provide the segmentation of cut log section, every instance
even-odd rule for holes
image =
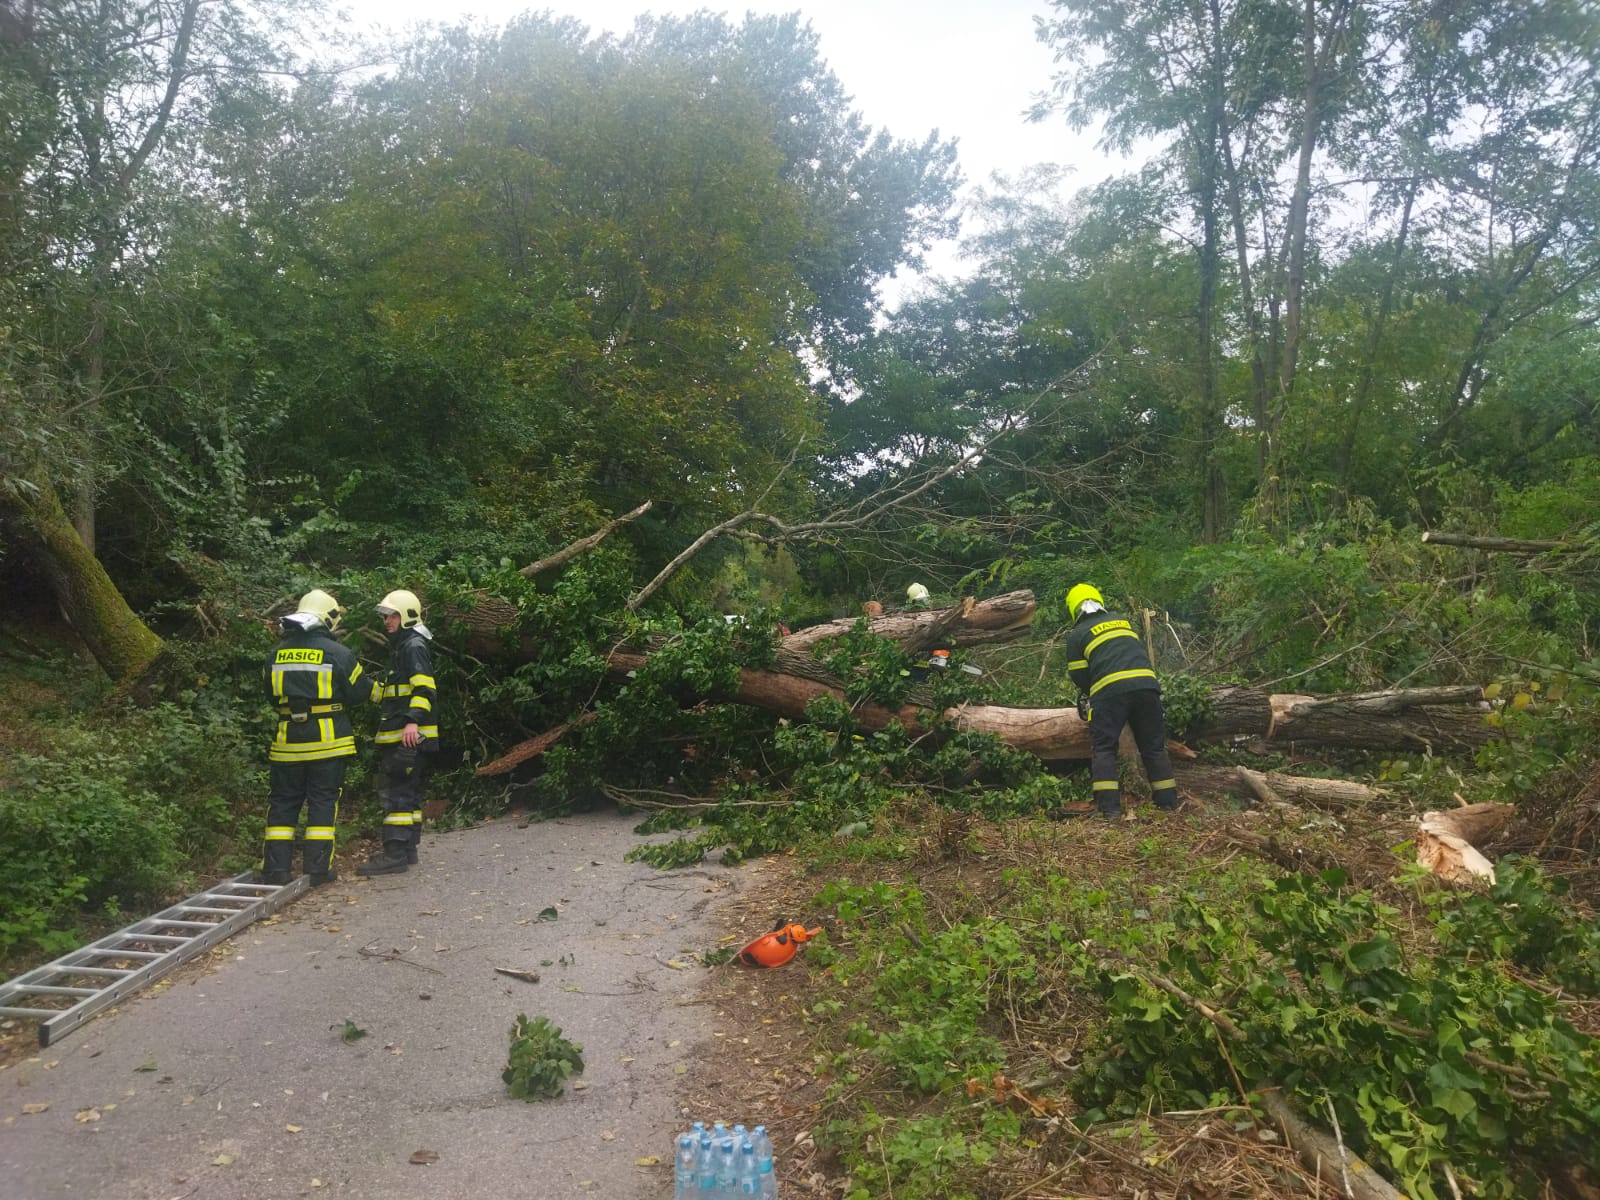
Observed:
[[[1434,874],[1450,882],[1493,884],[1495,877],[1493,865],[1478,847],[1492,843],[1506,828],[1515,809],[1509,804],[1480,803],[1463,806],[1455,810],[1425,812],[1419,822],[1417,838],[1417,862]]]

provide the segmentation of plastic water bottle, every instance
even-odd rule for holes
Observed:
[[[758,1168],[759,1188],[758,1195],[765,1200],[777,1200],[777,1182],[771,1142],[764,1126],[757,1125],[752,1132],[752,1141]]]
[[[696,1148],[692,1135],[685,1134],[678,1138],[675,1160],[675,1171],[674,1175],[675,1187],[674,1200],[696,1200],[698,1189],[698,1165]]]
[[[696,1155],[697,1188],[704,1197],[714,1196],[717,1188],[716,1153],[709,1135],[703,1135],[700,1140]]]
[[[713,1140],[714,1145],[720,1147],[721,1143],[728,1135],[725,1123],[718,1121],[714,1123],[711,1136]]]
[[[739,1149],[736,1176],[737,1191],[740,1196],[757,1197],[760,1191],[760,1176],[754,1148],[749,1141],[745,1141]]]
[[[734,1196],[738,1194],[736,1179],[737,1163],[732,1138],[724,1138],[717,1148],[715,1159],[715,1184],[718,1196]]]

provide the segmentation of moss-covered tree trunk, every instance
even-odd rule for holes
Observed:
[[[0,519],[44,574],[62,611],[99,664],[118,683],[132,682],[147,670],[163,650],[163,642],[133,612],[96,557],[88,550],[51,484],[42,478],[27,480],[15,478],[0,482]]]

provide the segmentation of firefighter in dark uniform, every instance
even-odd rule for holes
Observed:
[[[429,644],[433,635],[422,622],[419,598],[408,590],[391,591],[377,606],[389,636],[390,661],[383,678],[372,682],[371,698],[381,704],[379,729],[375,740],[380,752],[378,782],[379,796],[385,810],[382,850],[357,869],[358,875],[369,876],[403,872],[417,863],[423,814],[423,786],[429,761],[438,748],[438,728],[434,708],[436,689]]]
[[[942,638],[939,642],[918,653],[912,665],[911,675],[919,682],[926,679],[935,672],[944,673],[949,670],[951,659],[951,649],[947,640]],[[929,590],[919,582],[914,582],[906,588],[907,609],[926,610],[932,605]]]
[[[1122,728],[1130,725],[1150,782],[1155,805],[1166,812],[1177,809],[1179,802],[1170,758],[1166,749],[1166,727],[1158,680],[1142,642],[1128,620],[1105,609],[1102,594],[1090,584],[1079,583],[1068,591],[1065,604],[1074,623],[1067,640],[1068,673],[1079,690],[1078,708],[1089,724],[1092,750],[1091,768],[1095,801],[1101,816],[1115,820],[1122,816],[1117,751]]]
[[[290,882],[296,827],[303,805],[307,817],[303,862],[314,886],[329,883],[337,877],[332,865],[338,803],[348,763],[356,751],[348,708],[367,694],[360,682],[363,672],[353,653],[334,638],[342,616],[337,600],[322,590],[313,590],[300,599],[297,611],[280,620],[283,637],[267,659],[264,675],[266,689],[281,717],[269,755],[270,792],[261,881],[279,886]]]

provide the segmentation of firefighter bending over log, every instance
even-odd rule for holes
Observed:
[[[1065,601],[1073,626],[1066,643],[1069,675],[1079,691],[1078,710],[1088,723],[1091,739],[1093,792],[1100,816],[1114,821],[1123,817],[1117,754],[1122,727],[1131,726],[1148,777],[1157,809],[1175,811],[1180,804],[1166,743],[1166,727],[1159,683],[1143,644],[1129,620],[1105,608],[1102,595],[1092,584],[1080,583],[1069,589]]]

